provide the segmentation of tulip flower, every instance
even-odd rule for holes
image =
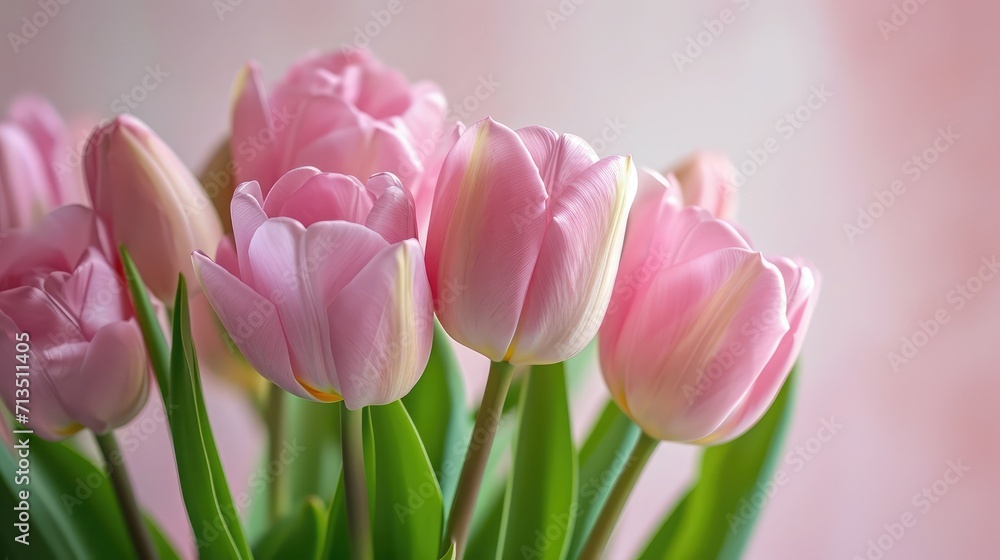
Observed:
[[[627,215],[636,191],[636,173],[630,157],[599,157],[581,138],[535,126],[513,131],[489,118],[475,124],[460,137],[442,164],[427,239],[427,269],[438,317],[445,330],[458,342],[489,357],[493,361],[474,430],[483,437],[468,449],[449,518],[445,542],[455,542],[456,557],[461,557],[494,432],[488,424],[501,413],[511,379],[513,364],[546,364],[562,361],[578,353],[595,335],[609,301],[620,256]]]
[[[69,156],[69,133],[64,123],[54,109],[45,99],[26,96],[15,100],[9,108],[8,118],[0,123],[0,223],[0,232],[30,226],[36,223],[49,211],[61,205],[83,202],[83,190],[77,174],[69,172],[69,165],[59,160]]]
[[[167,145],[139,120],[127,115],[121,115],[98,129],[89,138],[85,153],[85,173],[93,207],[110,228],[113,241],[127,247],[141,275],[151,291],[163,301],[172,301],[179,272],[191,279],[191,251],[202,250],[212,254],[222,235],[219,219],[196,179]]]
[[[295,63],[268,95],[256,62],[249,62],[237,77],[234,89],[231,148],[237,182],[257,181],[266,197],[273,183],[288,170],[303,166],[314,166],[322,170],[365,178],[378,172],[390,172],[396,175],[415,200],[418,222],[424,230],[429,217],[437,171],[440,165],[440,145],[448,145],[456,125],[446,125],[446,100],[439,87],[429,82],[409,83],[398,71],[385,66],[366,50],[354,49],[327,53],[311,53]]]
[[[420,245],[415,241],[416,227],[412,201],[395,177],[389,174],[374,175],[365,186],[351,176],[321,172],[309,167],[296,169],[284,175],[264,197],[258,182],[243,183],[237,190],[231,205],[235,239],[221,242],[216,263],[200,252],[192,256],[203,290],[230,336],[252,366],[276,385],[303,398],[327,402],[343,400],[348,409],[392,402],[407,394],[422,373],[429,356],[433,322],[431,302]]]
[[[781,258],[768,259],[754,250],[736,229],[698,206],[680,207],[665,186],[659,198],[644,190],[632,214],[614,294],[599,335],[601,369],[613,397],[623,411],[654,439],[699,443],[719,443],[733,439],[751,427],[770,405],[788,374],[795,359],[810,316],[816,293],[816,273],[810,266]]]
[[[596,334],[610,297],[620,255],[628,210],[636,191],[636,173],[630,158],[615,156],[600,159],[582,138],[534,126],[514,131],[490,119],[478,122],[462,135],[443,163],[428,235],[427,267],[439,320],[452,338],[494,360],[518,364],[542,364],[560,362],[578,353]]]
[[[736,169],[726,155],[710,152],[699,152],[690,157],[673,170],[671,174],[680,188],[684,204],[701,206],[711,212],[715,217],[728,220],[733,218],[736,205]]]
[[[11,232],[0,243],[0,346],[3,356],[27,367],[18,370],[11,362],[7,379],[0,388],[0,394],[10,411],[15,411],[16,401],[30,394],[26,426],[47,439],[62,439],[85,427],[101,435],[129,421],[145,403],[149,389],[147,360],[142,338],[128,300],[126,289],[117,273],[114,253],[102,246],[103,233],[91,210],[72,204],[53,211],[32,229]],[[21,370],[29,372],[27,376],[14,376]]]

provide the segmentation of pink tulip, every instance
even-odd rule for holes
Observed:
[[[327,402],[343,400],[349,409],[391,402],[404,396],[415,384],[428,360],[433,326],[432,307],[420,245],[415,241],[416,227],[412,201],[395,177],[386,173],[371,177],[365,186],[351,176],[326,173],[308,167],[292,170],[279,179],[265,198],[257,182],[242,183],[233,198],[234,241],[224,240],[219,246],[217,263],[198,252],[192,257],[204,291],[227,331],[252,366],[275,384],[300,397]]]
[[[632,214],[612,301],[599,334],[600,361],[604,377],[617,404],[648,434],[657,439],[699,443],[721,443],[744,433],[761,417],[775,397],[796,358],[816,296],[816,273],[811,267],[782,258],[764,259],[734,227],[696,206],[681,207],[667,188],[661,188],[659,198],[650,189],[641,193]]]
[[[672,174],[680,188],[684,204],[701,206],[719,218],[729,220],[734,216],[736,204],[736,175],[734,167],[726,155],[708,152],[697,152],[672,170]]]
[[[62,205],[83,202],[83,188],[78,176],[63,158],[69,158],[70,136],[64,123],[51,105],[43,98],[26,96],[17,99],[10,105],[8,118],[0,123],[0,211],[0,231],[30,226],[36,223],[49,211]]]
[[[47,439],[61,439],[85,427],[102,434],[129,421],[145,403],[148,392],[148,369],[141,334],[134,320],[125,288],[117,273],[113,253],[101,244],[105,237],[91,210],[72,204],[53,211],[32,229],[8,234],[0,244],[0,350],[11,361],[28,349],[26,385],[16,384],[14,361],[7,368],[7,378],[0,390],[7,407],[14,412],[17,399],[26,398],[18,389],[28,389],[28,427]]]
[[[191,279],[191,252],[201,250],[213,253],[222,235],[221,225],[215,210],[196,179],[167,145],[139,120],[122,114],[109,123],[95,130],[88,142],[85,154],[85,172],[93,207],[110,227],[114,243],[127,246],[144,281],[158,298],[172,302],[179,272]]]
[[[399,72],[382,64],[366,50],[356,49],[322,54],[313,52],[296,62],[270,93],[266,92],[259,68],[255,62],[248,63],[238,76],[235,85],[231,144],[237,182],[258,181],[265,196],[275,181],[287,171],[302,166],[315,166],[323,171],[363,177],[384,171],[394,173],[413,196],[422,230],[429,218],[434,186],[441,159],[438,155],[442,144],[448,145],[456,125],[446,126],[446,100],[437,85],[427,82],[409,84]]]
[[[447,332],[459,342],[495,360],[519,364],[541,364],[562,361],[580,351],[595,335],[609,301],[621,251],[626,219],[636,188],[636,173],[630,158],[617,156],[600,159],[583,139],[536,126],[514,131],[489,119],[478,122],[462,135],[443,163],[428,235],[426,262],[438,316]]]

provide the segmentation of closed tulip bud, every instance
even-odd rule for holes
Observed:
[[[328,402],[343,400],[349,409],[392,402],[409,393],[428,361],[433,327],[433,313],[421,248],[416,239],[416,222],[411,198],[392,174],[374,175],[365,186],[353,177],[319,172],[314,168],[298,168],[282,176],[265,197],[256,181],[240,185],[231,203],[235,238],[221,242],[216,263],[200,252],[192,256],[204,292],[237,347],[257,371],[277,385],[302,398]]]
[[[600,159],[584,140],[537,126],[514,131],[488,118],[475,124],[462,135],[444,161],[437,188],[427,241],[427,267],[439,320],[452,338],[492,359],[517,364],[557,363],[578,353],[596,334],[610,297],[621,252],[626,218],[636,191],[636,172],[630,158],[614,156]]]
[[[600,362],[606,382],[618,406],[649,435],[657,439],[708,444],[724,442],[744,433],[761,417],[778,392],[796,358],[817,292],[813,268],[782,258],[767,259],[754,249],[736,229],[698,206],[681,207],[666,188],[661,188],[659,196],[644,190],[632,213],[614,294],[599,335]]]
[[[149,381],[147,362],[141,334],[135,322],[125,288],[115,269],[114,253],[102,246],[103,235],[90,209],[73,205],[56,209],[33,229],[11,233],[0,242],[0,348],[10,361],[0,392],[7,407],[14,412],[18,399],[30,401],[25,426],[48,439],[61,439],[85,427],[102,434],[131,420],[147,400]]]
[[[314,166],[325,172],[332,172],[364,178],[379,172],[392,172],[412,195],[421,232],[425,229],[433,199],[434,180],[440,165],[440,146],[449,144],[454,126],[446,125],[447,110],[445,97],[438,86],[429,82],[409,83],[400,72],[381,63],[366,49],[352,49],[323,53],[311,53],[298,60],[270,91],[266,90],[260,70],[255,62],[248,63],[236,78],[234,89],[231,147],[238,182],[257,181],[266,197],[273,183],[286,172],[301,166]]]
[[[20,97],[10,106],[8,118],[0,122],[0,210],[0,232],[30,226],[36,223],[48,212],[57,207],[83,201],[83,189],[77,173],[67,162],[59,159],[69,157],[69,133],[64,123],[51,105],[44,98]]]
[[[718,218],[729,220],[735,216],[737,198],[736,185],[736,169],[726,155],[708,152],[698,152],[673,169],[672,173],[682,192],[684,204],[701,206]]]
[[[172,301],[179,272],[192,279],[190,253],[199,249],[213,254],[222,234],[219,218],[197,180],[165,143],[139,120],[127,115],[122,115],[95,130],[88,141],[85,154],[85,173],[93,207],[110,228],[112,238],[116,244],[124,244],[130,252],[143,279],[153,293],[163,301]]]

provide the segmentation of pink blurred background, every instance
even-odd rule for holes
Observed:
[[[822,298],[802,358],[798,400],[785,452],[779,465],[789,478],[772,496],[747,554],[751,559],[865,558],[872,539],[892,543],[884,559],[996,558],[994,526],[1000,501],[1000,279],[970,280],[1000,249],[1000,190],[994,177],[1000,88],[998,5],[968,0],[847,0],[815,2],[784,0],[714,0],[698,3],[591,0],[513,0],[488,4],[445,0],[400,0],[396,15],[385,11],[392,2],[265,2],[261,0],[63,1],[59,12],[26,43],[0,48],[0,105],[22,91],[50,96],[63,114],[104,118],[129,105],[119,97],[133,91],[151,71],[159,76],[130,111],[146,121],[196,170],[227,132],[230,83],[243,60],[256,57],[271,80],[305,50],[367,41],[376,54],[414,79],[433,79],[445,87],[456,116],[468,122],[489,115],[513,127],[536,123],[589,138],[603,154],[630,153],[643,165],[662,168],[697,148],[720,149],[751,171],[741,189],[740,221],[767,252],[807,255],[825,275]],[[646,471],[617,533],[609,558],[630,558],[681,491],[696,466],[693,448],[663,444]],[[943,307],[949,318],[906,363],[893,368],[888,357]],[[246,480],[260,439],[249,445],[221,440],[227,465],[237,465],[234,480]],[[573,420],[583,434],[606,391],[595,371]],[[23,20],[40,9],[36,0],[0,4],[1,30],[20,34]],[[221,385],[211,392],[238,410],[212,416],[219,430],[257,424]],[[914,497],[943,477],[951,460],[970,469],[930,505]],[[897,539],[882,535],[908,511],[918,520]],[[907,189],[879,212],[877,192],[888,191],[896,179]],[[746,163],[771,137],[780,148],[762,164]],[[471,363],[470,399],[480,394],[485,379]],[[825,422],[843,425],[826,443],[813,440]],[[980,290],[967,299],[952,290],[969,282]],[[168,485],[142,497],[147,501],[177,490]],[[954,136],[928,152],[943,129]],[[859,218],[859,209],[873,206],[874,219]],[[822,102],[812,91],[831,92]]]

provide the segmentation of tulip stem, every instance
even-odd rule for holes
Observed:
[[[276,468],[281,465],[280,456],[282,451],[285,423],[284,390],[274,384],[270,384],[268,394],[266,415],[268,435],[268,469]],[[283,474],[285,469],[278,469],[278,474],[271,482],[268,489],[268,513],[270,521],[273,525],[284,513],[286,494],[286,478]]]
[[[341,403],[341,440],[343,469],[345,481],[345,492],[351,560],[369,560],[373,559],[372,539],[369,510],[368,491],[365,469],[363,439],[363,409],[352,411]]]
[[[106,463],[106,469],[113,485],[115,494],[117,499],[134,547],[138,556],[141,560],[156,559],[158,555],[146,526],[143,516],[135,498],[126,468],[124,456],[121,451],[113,433],[109,432],[105,434],[94,434]]]
[[[476,420],[448,519],[446,536],[442,546],[442,554],[455,542],[455,558],[463,559],[464,548],[471,522],[474,509],[488,459],[503,410],[504,403],[512,380],[514,366],[506,362],[491,362],[487,383]]]
[[[599,560],[602,556],[621,513],[645,465],[648,461],[659,441],[641,433],[599,514],[580,554],[579,560]]]

